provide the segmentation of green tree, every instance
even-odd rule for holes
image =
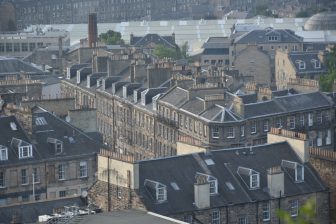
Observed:
[[[294,218],[286,211],[282,210],[279,210],[278,213],[279,218],[285,223],[288,224],[318,224],[318,222],[316,220],[316,204],[314,200],[310,199],[299,209],[298,216]]]
[[[179,49],[175,49],[166,47],[162,45],[157,45],[154,49],[153,54],[160,58],[168,58],[177,59],[181,58],[181,53]]]
[[[188,49],[189,47],[188,42],[186,42],[180,47],[181,49],[181,56],[183,59],[187,59],[188,58],[187,51],[188,53]]]
[[[105,33],[103,33],[99,35],[100,42],[101,41],[102,41],[107,45],[120,45],[124,44],[124,40],[123,40],[120,32],[116,32],[112,30],[109,30]]]
[[[336,78],[336,46],[334,46],[331,51],[328,55],[326,62],[328,70],[328,72],[327,74],[320,77],[320,88],[322,91],[329,92],[333,91],[333,85],[334,81]]]

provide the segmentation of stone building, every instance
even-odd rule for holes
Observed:
[[[60,47],[70,47],[70,35],[68,31],[62,30],[58,30],[50,29],[43,32],[41,28],[37,28],[36,30],[7,33],[0,33],[0,56],[24,57],[27,56],[39,48],[51,47],[55,47],[62,46]],[[53,55],[51,59],[55,61],[58,57],[58,52]]]
[[[116,54],[108,56],[97,56],[96,63],[94,71],[101,71],[96,73],[92,71],[91,64],[81,64],[75,65],[68,69],[67,79],[62,80],[62,91],[65,97],[75,98],[76,109],[93,108],[97,110],[97,128],[103,135],[105,144],[109,146],[113,151],[129,155],[135,155],[137,159],[179,154],[209,148],[228,148],[247,145],[256,145],[265,143],[267,133],[271,127],[284,128],[307,133],[311,146],[317,146],[334,151],[334,104],[331,98],[320,92],[305,91],[299,94],[293,90],[272,91],[267,88],[251,88],[249,93],[231,93],[224,86],[224,82],[213,78],[219,77],[203,77],[196,71],[197,77],[193,78],[189,75],[175,75],[179,72],[185,72],[187,68],[174,65],[170,62],[147,64],[139,53],[138,59],[129,59],[136,56],[131,54],[120,57]]]
[[[292,217],[296,218],[300,206],[310,199],[316,202],[317,223],[329,223],[328,190],[313,170],[309,162],[309,153],[307,137],[303,134],[277,129],[273,129],[268,135],[268,144],[252,147],[244,147],[213,151],[206,153],[197,153],[179,156],[142,161],[135,161],[130,157],[102,150],[98,157],[98,180],[89,192],[89,201],[108,211],[129,208],[143,208],[149,211],[172,217],[190,223],[279,223],[279,217],[275,214],[278,209],[287,210]]]
[[[245,71],[246,64],[241,62],[237,63],[237,58],[243,50],[246,50],[251,44],[270,57],[270,72],[267,80],[271,79],[274,83],[275,75],[275,70],[274,65],[275,53],[277,49],[281,49],[289,51],[303,51],[303,38],[296,35],[293,31],[286,29],[280,29],[266,28],[264,29],[258,29],[252,30],[237,37],[233,37],[233,41],[232,45],[230,49],[230,59],[231,69],[241,70]],[[249,70],[252,70],[255,75],[266,73],[263,71],[263,67],[260,67],[258,62],[265,63],[265,61],[260,61],[265,55],[258,53],[255,48],[254,52],[255,56],[253,59],[249,58],[243,58],[248,61],[255,60],[255,63],[252,62],[249,66],[250,66]],[[259,59],[259,55],[262,57]],[[243,76],[246,74],[242,74]]]
[[[321,51],[312,51],[308,52],[304,51],[291,52],[279,50],[277,50],[275,57],[275,78],[277,89],[286,89],[288,83],[290,79],[300,79],[304,78],[318,81],[321,76],[327,74],[327,66],[326,64],[327,52]]]
[[[193,14],[192,6],[206,4],[217,4],[212,1],[204,0],[178,1],[170,0],[146,0],[137,2],[117,0],[115,1],[110,0],[106,1],[90,0],[81,1],[79,0],[75,0],[70,2],[66,1],[39,1],[37,2],[33,0],[25,1],[20,0],[11,3],[15,9],[16,20],[19,28],[23,28],[28,25],[35,24],[51,24],[82,23],[86,23],[88,14],[91,13],[97,13],[97,18],[99,22],[115,22],[135,20],[152,20],[167,19],[188,18],[192,18]]]
[[[299,131],[307,133],[309,140],[311,146],[316,146],[334,150],[334,125],[332,121],[334,120],[334,104],[332,99],[323,93],[319,92],[312,92],[297,94],[292,90],[272,91],[267,88],[260,88],[249,94],[233,94],[223,89],[209,88],[184,89],[178,86],[172,88],[159,99],[157,103],[158,107],[157,110],[159,115],[170,121],[178,122],[178,134],[177,153],[183,153],[195,150],[203,150],[207,148],[228,148],[247,145],[256,145],[266,143],[266,136],[271,127],[282,128]]]
[[[96,180],[95,174],[97,165],[96,162],[96,155],[101,146],[99,140],[93,139],[81,131],[77,129],[50,113],[39,107],[35,107],[30,109],[12,106],[7,106],[6,113],[10,115],[0,117],[1,126],[0,147],[0,207],[6,207],[14,205],[21,204],[78,197],[92,185]]]

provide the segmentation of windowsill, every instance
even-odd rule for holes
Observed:
[[[251,132],[251,135],[257,134],[257,132]]]
[[[39,180],[38,182],[34,182],[34,184],[40,184],[41,182]]]
[[[230,136],[226,138],[230,139],[234,139],[236,137],[232,136],[233,137]]]
[[[0,186],[0,191],[2,189],[6,189],[8,187],[4,186]]]
[[[214,139],[219,139],[219,137],[211,137]]]
[[[67,179],[58,179],[58,181],[65,181]]]
[[[26,184],[21,184],[21,186],[28,186],[30,184],[28,183],[24,183]]]

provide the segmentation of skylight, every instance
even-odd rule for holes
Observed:
[[[235,190],[235,189],[231,182],[225,182],[226,186],[230,189],[228,190]]]
[[[206,159],[204,160],[207,165],[214,165],[215,164],[213,160],[209,158],[210,159]]]
[[[179,191],[180,189],[176,182],[170,182],[170,184],[175,191]]]
[[[17,130],[17,126],[15,122],[10,122],[11,131],[12,130],[14,131]]]

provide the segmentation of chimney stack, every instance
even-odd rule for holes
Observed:
[[[90,48],[98,46],[97,45],[97,38],[98,34],[97,23],[97,17],[96,13],[90,13],[89,15],[88,32],[88,38],[89,46]]]
[[[284,195],[284,173],[279,165],[278,167],[273,167],[267,170],[267,185],[269,193],[270,196],[276,198],[281,197],[279,196]]]
[[[200,175],[196,177],[196,182],[194,185],[194,192],[195,206],[200,209],[202,209],[210,207],[210,184],[207,180],[206,176],[202,175]]]

